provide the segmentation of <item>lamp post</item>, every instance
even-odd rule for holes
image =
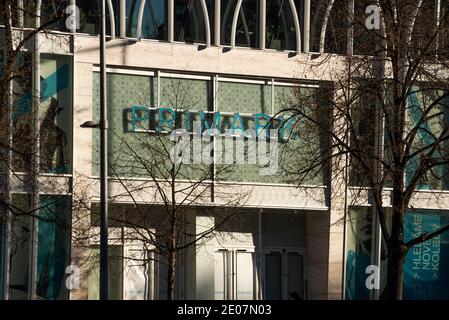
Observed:
[[[91,121],[87,121],[80,126],[86,128],[98,128],[100,131],[100,300],[108,300],[108,218],[108,170],[107,133],[108,127],[106,81],[106,70],[105,53],[106,49],[105,45],[106,41],[106,23],[105,0],[101,0],[100,3],[100,120],[98,124]]]

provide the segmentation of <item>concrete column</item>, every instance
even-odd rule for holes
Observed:
[[[82,54],[74,56],[74,65],[73,88],[74,92],[73,99],[74,116],[73,123],[73,188],[72,235],[71,263],[79,267],[81,279],[79,289],[70,291],[70,299],[75,300],[79,299],[83,300],[88,298],[88,289],[89,263],[90,252],[88,248],[89,244],[89,239],[82,241],[77,241],[77,238],[82,235],[82,232],[90,229],[90,212],[92,193],[92,181],[90,178],[92,175],[92,156],[93,132],[91,131],[97,129],[79,128],[83,122],[93,119],[93,77],[92,64],[78,62],[78,58],[82,60]],[[80,206],[80,200],[84,202],[86,206]]]

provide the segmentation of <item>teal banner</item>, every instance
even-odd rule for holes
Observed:
[[[427,299],[449,299],[449,231],[443,234],[425,242],[414,246],[408,253],[404,267],[404,288],[403,295],[404,299],[420,300]],[[405,227],[405,235],[406,241],[419,236],[426,232],[431,232],[449,224],[449,216],[436,212],[427,211],[422,213],[414,212],[408,212]]]

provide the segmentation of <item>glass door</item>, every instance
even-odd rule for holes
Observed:
[[[271,300],[304,300],[304,284],[303,255],[297,251],[275,250],[265,252],[264,259],[264,299]]]

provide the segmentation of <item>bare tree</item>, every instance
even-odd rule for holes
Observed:
[[[187,260],[189,255],[195,255],[194,249],[216,235],[216,231],[233,220],[247,199],[248,191],[239,190],[238,186],[221,185],[217,180],[232,174],[233,164],[213,164],[213,158],[219,156],[212,151],[222,140],[217,141],[218,133],[206,130],[204,135],[179,129],[188,122],[191,127],[195,121],[212,128],[213,124],[213,113],[205,112],[202,119],[199,111],[192,111],[187,115],[189,108],[196,108],[202,103],[193,97],[187,84],[178,79],[169,79],[165,91],[163,105],[168,107],[154,109],[143,107],[147,102],[144,97],[147,93],[133,92],[135,106],[113,114],[125,116],[125,129],[121,120],[118,127],[111,126],[110,176],[117,186],[110,194],[111,208],[117,207],[120,202],[126,201],[127,205],[121,210],[110,210],[110,228],[121,228],[123,242],[138,241],[144,245],[145,251],[152,252],[152,256],[122,256],[124,260],[145,265],[156,262],[167,267],[166,281],[168,301],[174,299],[177,275],[177,267],[182,259]],[[214,217],[214,223],[210,226],[197,226],[195,215]],[[199,150],[192,146],[198,142],[201,148],[199,158],[210,159],[210,162],[193,162]],[[91,225],[96,226],[95,209]]]
[[[43,137],[53,129],[48,127],[52,120],[55,127],[55,118],[41,117],[39,107],[42,101],[41,93],[36,91],[33,84],[36,80],[33,76],[40,59],[40,47],[38,38],[43,36],[50,35],[51,30],[65,23],[65,11],[68,1],[18,1],[6,0],[0,2],[0,22],[3,26],[0,30],[1,45],[0,43],[0,169],[1,179],[0,206],[1,210],[0,223],[9,227],[5,229],[12,255],[13,247],[22,241],[19,234],[13,234],[16,229],[14,225],[20,225],[20,221],[25,217],[51,223],[61,228],[68,228],[67,224],[62,225],[54,213],[50,214],[51,203],[39,203],[39,192],[47,192],[51,189],[54,193],[58,193],[60,186],[53,181],[49,181],[44,188],[39,189],[39,174],[52,169],[54,158],[60,158],[65,163],[67,159],[51,152],[46,154],[48,143],[55,145],[61,150],[67,147],[67,143],[64,138],[58,141],[55,137]],[[13,196],[12,191],[15,183],[23,184],[30,196],[24,200]],[[46,114],[60,111],[56,103],[47,108]],[[64,36],[54,36],[62,41],[67,41]],[[41,138],[45,140],[42,144]]]
[[[330,24],[326,34],[321,34],[321,39],[348,39],[338,49],[322,40],[320,49],[335,52],[343,51],[346,55],[323,54],[312,63],[312,73],[333,61],[339,68],[332,80],[334,97],[327,100],[331,121],[323,123],[321,115],[317,108],[310,107],[310,95],[306,98],[299,95],[294,107],[282,110],[296,115],[300,121],[309,122],[308,126],[316,127],[329,143],[307,164],[300,164],[289,172],[300,179],[318,167],[327,166],[332,170],[334,177],[348,177],[354,203],[366,196],[376,212],[387,251],[387,282],[382,299],[402,299],[404,262],[407,254],[412,247],[436,237],[449,230],[449,225],[433,230],[428,230],[417,237],[405,241],[405,218],[413,209],[413,198],[421,189],[434,190],[431,196],[438,200],[438,191],[444,188],[444,183],[447,179],[449,124],[447,117],[449,113],[449,78],[447,61],[449,57],[448,29],[449,11],[448,7],[436,8],[431,1],[409,0],[382,0],[377,2],[367,1],[358,2],[353,12],[354,1],[349,1],[344,5],[338,0],[338,10],[345,12],[341,17],[349,17],[337,26]],[[373,4],[379,9],[379,29],[368,30],[366,26],[367,16],[364,9]],[[334,1],[325,2],[321,7],[330,9],[324,13],[327,24]],[[391,191],[391,210],[386,208],[385,197]],[[323,97],[329,90],[316,90],[314,95]],[[333,37],[328,33],[343,30]]]

